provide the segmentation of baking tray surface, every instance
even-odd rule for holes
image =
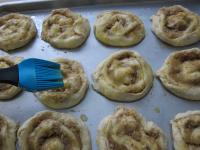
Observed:
[[[31,57],[46,59],[51,59],[61,57],[77,60],[82,64],[84,68],[90,83],[90,86],[84,100],[79,104],[72,108],[69,109],[55,110],[61,112],[67,112],[77,117],[84,116],[88,117],[86,123],[91,133],[93,150],[97,150],[96,141],[96,130],[100,121],[106,116],[112,113],[117,106],[122,105],[136,108],[147,120],[151,120],[157,124],[163,129],[168,140],[168,149],[172,150],[172,144],[170,120],[178,113],[190,110],[200,109],[200,102],[195,102],[184,100],[175,96],[166,90],[161,84],[158,79],[155,78],[153,87],[145,97],[135,102],[127,103],[119,103],[110,101],[93,90],[91,84],[92,83],[91,76],[97,65],[105,58],[111,54],[121,49],[128,49],[137,51],[145,58],[152,67],[155,73],[160,68],[168,55],[172,52],[195,47],[200,47],[200,41],[199,43],[184,47],[172,47],[160,41],[151,31],[151,23],[150,18],[160,7],[173,5],[176,4],[180,4],[197,13],[200,14],[200,1],[196,0],[158,1],[135,1],[125,0],[127,1],[120,0],[114,1],[110,0],[108,1],[102,0],[90,1],[92,0],[62,1],[45,0],[41,1],[23,1],[0,4],[1,15],[14,11],[17,11],[31,16],[35,23],[38,31],[37,37],[30,44],[19,50],[11,53],[10,54],[14,56],[21,56],[26,58]],[[74,11],[79,13],[88,19],[90,23],[91,29],[90,35],[87,41],[79,48],[72,51],[55,49],[47,43],[41,40],[42,23],[46,16],[50,13],[51,9],[60,7],[69,7]],[[141,18],[145,25],[146,35],[142,42],[135,46],[124,48],[110,47],[104,45],[97,41],[93,33],[93,27],[97,15],[101,12],[106,10],[123,10],[132,12]],[[12,100],[4,102],[0,102],[0,112],[22,123],[27,119],[35,114],[36,112],[50,109],[41,104],[33,94],[29,92],[23,92]],[[0,54],[5,54],[4,52],[0,51]]]

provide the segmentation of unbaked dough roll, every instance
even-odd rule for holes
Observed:
[[[184,46],[192,44],[200,40],[200,16],[179,5],[173,5],[175,6],[168,7],[164,7],[158,10],[156,14],[152,16],[152,31],[163,41],[171,45],[176,46]]]
[[[153,75],[152,70],[150,66],[137,52],[133,51],[126,50],[122,50],[120,51],[115,53],[111,55],[103,61],[98,65],[96,70],[93,74],[93,86],[95,90],[96,90],[108,98],[112,100],[119,101],[133,101],[142,98],[149,91],[152,86],[153,82]]]
[[[42,30],[42,39],[48,42],[53,46],[57,48],[75,48],[83,44],[84,40],[85,42],[90,32],[90,27],[89,23],[87,19],[78,14],[73,12],[66,8],[61,8],[63,9],[56,9],[51,12],[50,16],[49,16],[44,20]]]
[[[161,129],[151,121],[147,121],[139,114],[134,110],[129,108],[123,107],[119,107],[113,114],[108,116],[102,120],[99,126],[98,131],[97,138],[97,142],[99,149],[100,150],[153,150],[167,150],[167,146],[165,137]]]
[[[167,59],[165,61],[162,67],[158,70],[157,75],[160,79],[163,85],[170,91],[176,95],[183,98],[190,100],[200,100],[200,49],[198,48],[193,48],[191,49],[184,50],[176,52],[175,52],[169,55]]]
[[[11,13],[0,17],[0,49],[7,51],[13,50],[21,47],[25,45],[31,41],[36,35],[36,29],[35,25],[33,21],[29,16],[17,13]]]
[[[91,150],[91,148],[90,135],[88,129],[84,123],[79,119],[77,119],[72,116],[68,114],[50,111],[43,111],[36,114],[25,122],[19,129],[18,131],[18,135],[19,145],[21,150]]]
[[[61,66],[61,70],[64,77],[64,88],[61,88],[44,91],[34,93],[40,101],[44,104],[52,108],[58,109],[63,108],[68,108],[73,106],[79,103],[83,98],[84,97],[88,87],[88,83],[87,78],[85,74],[82,66],[79,62],[72,60],[62,58],[54,59],[56,60],[54,61],[62,65]]]
[[[4,115],[0,114],[0,150],[16,150],[16,134],[18,127],[17,123],[11,119]]]
[[[175,150],[199,150],[200,148],[200,111],[198,110],[194,111],[188,111],[184,113],[180,113],[175,116],[175,117],[171,122],[172,126],[172,130],[174,142],[174,146]]]
[[[10,99],[14,97],[20,92],[22,91],[22,89],[18,87],[8,84],[0,83],[0,100],[5,100]],[[0,56],[0,68],[7,68],[15,65],[19,63],[22,59],[23,58],[18,57],[4,56]]]
[[[123,11],[109,11],[101,14],[97,16],[97,18],[96,22],[94,26],[94,32],[97,39],[103,43],[108,45],[115,46],[130,46],[138,43],[143,39],[145,35],[145,31],[143,23],[137,16],[131,13]]]

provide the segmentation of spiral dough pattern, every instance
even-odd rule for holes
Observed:
[[[161,8],[156,14],[152,16],[152,31],[163,41],[171,45],[176,46],[184,46],[192,44],[199,41],[200,39],[200,16],[183,7],[179,5],[173,5],[175,6]]]
[[[16,134],[18,126],[16,122],[4,115],[0,114],[0,150],[14,150],[17,148],[15,147],[16,141]]]
[[[143,39],[145,35],[145,31],[143,23],[137,16],[131,13],[122,11],[118,11],[114,10],[116,11],[111,11],[105,12],[97,16],[97,18],[96,22],[94,26],[94,32],[97,39],[103,43],[108,45],[115,46],[130,46],[138,43]]]
[[[172,127],[173,136],[174,142],[174,146],[175,150],[196,150],[200,149],[200,111],[196,110],[197,111],[188,111],[184,113],[180,113],[176,115],[174,119],[171,121]]]
[[[0,100],[5,100],[10,99],[14,97],[20,92],[22,91],[22,89],[18,87],[8,84],[0,83]],[[7,68],[15,65],[19,63],[22,59],[23,58],[18,57],[4,56],[0,56],[0,68]]]
[[[57,109],[64,108],[68,108],[73,106],[79,103],[83,98],[84,97],[88,87],[88,81],[83,69],[82,65],[79,62],[72,60],[62,58],[58,58],[54,60],[61,65],[61,69],[64,79],[64,87],[62,88],[55,89],[44,91],[34,93],[41,102],[49,107]]]
[[[152,86],[153,82],[153,77],[152,70],[150,66],[137,52],[125,50],[120,51],[113,54],[107,58],[101,63],[98,65],[96,70],[93,74],[93,79],[94,83],[93,84],[94,89],[96,90],[105,96],[112,100],[121,101],[133,101],[141,98],[149,91]]]
[[[159,127],[152,122],[148,122],[143,119],[135,110],[128,108],[124,107],[120,107],[113,114],[103,119],[100,124],[98,130],[97,138],[97,142],[99,149],[100,150],[167,150],[167,147],[165,138],[163,133]]]
[[[36,35],[36,29],[35,25],[33,21],[29,16],[17,13],[11,13],[4,16],[0,17],[0,49],[7,51],[13,50],[21,47],[25,45],[31,41]]]
[[[21,150],[91,150],[90,136],[87,128],[81,120],[75,118],[70,115],[62,113],[55,112],[49,111],[44,111],[38,113],[31,118],[26,121],[20,128],[18,131],[18,135],[19,145]]]
[[[183,98],[190,100],[200,100],[200,53],[200,49],[198,48],[193,48],[191,49],[184,50],[177,52],[175,52],[169,55],[164,64],[161,68],[162,69],[158,70],[157,74],[164,86],[170,91],[176,95]]]
[[[48,42],[53,46],[57,48],[71,48],[69,49],[75,48],[81,45],[86,40],[88,36],[90,31],[90,27],[89,23],[87,19],[78,14],[73,12],[66,8],[62,8],[64,9],[56,9],[51,12],[50,16],[47,17],[43,23],[42,34],[42,39]]]

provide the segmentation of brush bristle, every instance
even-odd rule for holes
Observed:
[[[60,69],[55,69],[43,67],[37,66],[35,72],[36,70],[36,80],[59,80],[63,79],[63,77]]]
[[[62,87],[64,86],[63,79],[63,77],[60,69],[50,68],[42,66],[36,66],[36,79],[37,89],[40,90],[50,89]]]
[[[35,60],[35,65],[36,79],[37,89],[40,90],[50,89],[62,87],[64,86],[63,80],[63,76],[60,69],[60,65],[56,63],[43,60]]]
[[[19,82],[21,87],[26,89],[30,91],[37,91],[50,89],[59,88],[64,86],[62,73],[60,69],[60,64],[44,60],[37,59],[33,58],[22,61],[18,66],[19,68]]]
[[[32,59],[32,61],[36,64],[34,65],[39,66],[43,67],[41,66],[45,67],[59,69],[60,68],[60,64],[53,62],[45,60],[37,59]]]

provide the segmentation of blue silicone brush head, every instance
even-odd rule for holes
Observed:
[[[19,86],[29,91],[39,91],[44,90],[57,88],[64,87],[63,78],[60,68],[60,64],[44,60],[34,58],[30,58],[23,61],[19,64],[18,63],[19,77]]]

